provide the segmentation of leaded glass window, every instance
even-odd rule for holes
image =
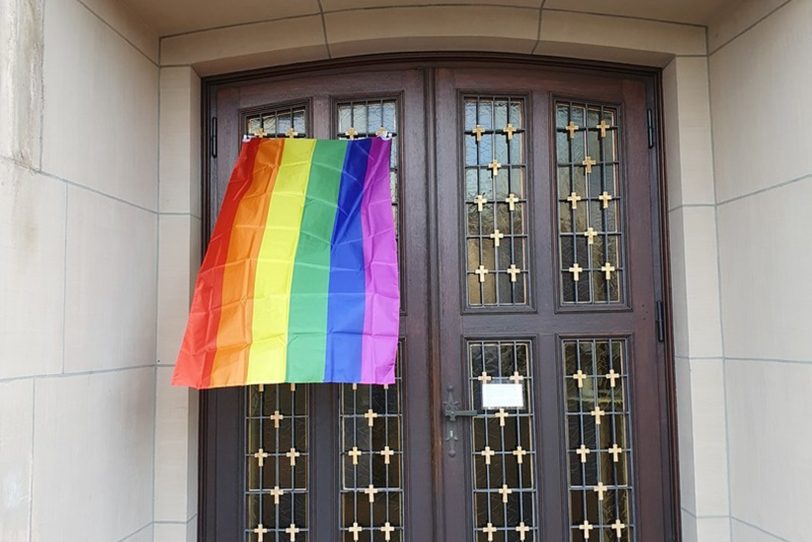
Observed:
[[[393,214],[396,226],[396,232],[399,232],[398,224],[399,184],[399,146],[397,142],[399,123],[398,101],[392,98],[341,102],[337,104],[337,116],[338,120],[336,137],[340,139],[351,139],[380,136],[390,137],[394,140],[391,147],[390,168],[390,183],[393,205]]]
[[[561,301],[565,304],[616,304],[625,302],[623,282],[625,270],[624,266],[621,212],[621,168],[618,145],[618,109],[600,105],[572,102],[556,102],[556,137],[559,255],[561,279]]]
[[[309,390],[307,385],[282,384],[251,386],[246,389],[246,484],[245,491],[247,522],[246,540],[250,542],[283,541],[292,540],[303,542],[308,541],[309,417]]]
[[[376,98],[337,102],[336,104],[337,126],[336,137],[340,139],[351,139],[380,136],[392,138],[390,165],[390,187],[392,199],[392,208],[396,234],[398,241],[399,252],[402,257],[400,238],[401,231],[399,207],[400,201],[400,153],[398,136],[400,124],[399,119],[400,115],[399,104],[397,98]],[[404,266],[400,263],[400,281],[402,290],[404,274]]]
[[[307,106],[300,104],[287,107],[276,108],[249,115],[246,120],[246,134],[255,136],[268,137],[308,137],[308,131]]]
[[[463,138],[464,144],[465,222],[467,304],[472,307],[525,305],[529,303],[529,272],[526,185],[525,101],[522,97],[467,96],[463,98],[464,114]]]
[[[294,540],[304,542],[308,541],[309,513],[308,491],[309,477],[309,386],[292,384],[249,386],[245,394],[245,418],[246,428],[245,459],[246,471],[244,487],[246,516],[245,539],[250,542],[278,542]],[[272,107],[248,115],[245,119],[244,133],[266,137],[306,137],[309,132],[307,106],[302,104]]]
[[[618,540],[636,540],[635,535],[632,465],[633,453],[629,398],[629,381],[626,339],[586,339],[564,340],[562,344],[565,369],[565,380],[567,432],[567,452],[569,483],[570,540],[576,542],[606,542]]]
[[[401,367],[402,353],[399,347],[396,369],[396,384],[383,386],[375,385],[345,384],[341,386],[340,410],[341,446],[340,528],[344,542],[405,541],[403,510],[404,489],[403,470],[403,443]]]
[[[473,418],[471,432],[474,539],[479,542],[535,540],[537,535],[537,488],[534,471],[535,453],[535,441],[533,431],[533,395],[531,345],[530,341],[498,340],[467,342],[469,376],[470,404],[476,408],[482,405],[482,386],[504,383],[522,384],[525,408],[503,408],[488,411]]]

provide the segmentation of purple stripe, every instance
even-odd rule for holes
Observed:
[[[361,375],[361,383],[390,384],[395,383],[395,363],[399,331],[400,298],[396,239],[392,209],[389,172],[391,140],[373,138],[364,183],[364,192],[361,211],[366,292]]]

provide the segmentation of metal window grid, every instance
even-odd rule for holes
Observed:
[[[529,301],[529,287],[526,181],[525,101],[522,97],[498,96],[463,96],[463,108],[465,208],[467,305],[473,307],[526,305]],[[493,175],[490,163],[500,158],[497,176]],[[513,282],[508,270],[512,263],[519,269]],[[488,272],[482,281],[477,273],[478,266],[483,266]],[[488,200],[481,208],[475,199],[481,195]],[[498,229],[501,235],[498,247],[492,235]],[[504,130],[509,125],[514,128],[511,139]],[[512,193],[516,198],[512,205],[505,200]],[[503,190],[499,174],[507,178]],[[492,222],[493,228],[487,228],[486,218]],[[504,231],[499,228],[500,223],[509,227]],[[471,227],[472,215],[476,228]],[[498,126],[504,118],[504,125]],[[475,183],[475,191],[470,190]]]
[[[503,427],[495,415],[502,413],[498,410],[490,410],[473,418],[470,437],[472,454],[471,470],[473,497],[473,541],[538,540],[538,495],[534,467],[536,454],[533,415],[532,345],[530,341],[514,340],[468,340],[467,344],[469,379],[469,404],[474,408],[481,407],[481,374],[486,373],[492,380],[485,384],[515,382],[510,378],[516,373],[520,374],[524,390],[525,408],[504,409],[508,416]],[[483,454],[486,445],[493,453],[488,462]],[[526,454],[516,456],[520,448],[509,446],[514,440]],[[510,491],[506,502],[502,492],[504,484]],[[529,528],[523,534],[519,531],[525,527]],[[489,526],[496,530],[488,534]],[[507,482],[516,482],[512,487]]]
[[[557,172],[559,255],[561,266],[562,285],[560,297],[563,304],[615,304],[624,302],[623,281],[624,266],[623,245],[620,217],[622,196],[621,192],[618,112],[616,108],[582,102],[556,101],[556,152]],[[589,227],[598,227],[595,243],[590,245],[584,235]],[[601,267],[608,262],[616,268],[607,282]],[[595,161],[590,174],[586,173],[583,162],[587,156]],[[573,209],[570,201],[566,199],[573,192],[583,199],[576,202],[578,209]],[[577,282],[569,268],[577,264],[583,268]],[[605,191],[612,197],[605,210],[599,196]],[[599,137],[601,130],[597,125],[603,121],[609,124],[605,137]],[[583,193],[579,193],[575,176],[579,178],[583,171]],[[571,135],[567,128],[571,122],[579,127]],[[592,176],[599,174],[599,185],[595,188]]]
[[[340,459],[341,471],[339,527],[343,541],[376,542],[380,540],[405,541],[403,509],[404,505],[402,396],[401,370],[402,352],[402,342],[398,347],[395,384],[388,386],[345,384],[341,385],[339,421],[341,429],[341,450]],[[369,427],[369,420],[365,415],[370,409],[377,415],[373,420],[373,427]],[[364,491],[372,485],[376,491],[371,502],[369,494]],[[382,452],[391,452],[388,464]],[[381,529],[391,526],[392,530],[387,533]],[[358,452],[354,461],[352,452]],[[380,446],[381,439],[386,448]]]
[[[605,339],[575,339],[562,341],[562,353],[565,367],[564,386],[566,399],[568,480],[570,527],[570,541],[575,542],[636,541],[633,481],[633,450],[627,350],[626,340],[621,338]],[[596,416],[591,413],[598,406],[605,412],[600,424],[595,423]],[[586,519],[593,528],[587,540],[581,527]],[[584,462],[579,453],[581,444],[590,451],[582,456],[588,459]],[[612,527],[617,519],[625,526],[619,531]],[[615,373],[615,386],[611,386],[610,371]],[[599,483],[604,487],[603,500],[600,499]],[[577,376],[583,376],[581,388]]]

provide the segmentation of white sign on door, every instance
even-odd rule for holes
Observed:
[[[522,383],[483,383],[482,388],[482,405],[484,409],[513,408],[524,408],[524,392]]]

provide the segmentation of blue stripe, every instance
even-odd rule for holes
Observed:
[[[364,327],[365,295],[365,280],[362,224],[360,215],[365,177],[371,143],[369,139],[349,142],[341,178],[335,222],[332,236],[328,306],[326,357],[324,382],[358,382],[361,376],[362,342]]]

